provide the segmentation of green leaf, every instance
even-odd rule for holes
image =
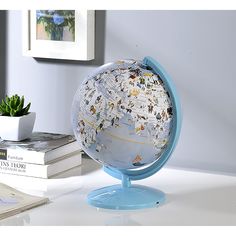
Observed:
[[[17,110],[20,111],[23,109],[24,103],[24,98],[22,95],[22,97],[18,106],[17,105]]]
[[[6,94],[6,99],[5,100],[7,105],[8,103],[9,105],[10,99]]]
[[[15,107],[19,107],[17,106],[19,105],[21,100],[19,96],[17,95],[15,102]]]
[[[7,105],[5,109],[6,113],[10,114],[10,107]]]
[[[23,110],[23,114],[21,115],[25,115],[28,114],[29,108],[30,110],[31,103],[29,103]]]
[[[15,107],[14,106],[14,97],[12,97],[9,102],[10,109],[11,108]]]
[[[0,106],[0,113],[3,113],[5,110],[2,106],[1,104]]]
[[[2,99],[2,103],[5,107],[7,105],[5,101]]]
[[[14,117],[15,115],[15,110],[11,109],[10,112],[10,116]]]

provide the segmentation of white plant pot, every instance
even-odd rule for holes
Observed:
[[[25,139],[29,137],[32,133],[36,117],[36,113],[34,112],[30,112],[29,114],[19,117],[0,116],[0,135],[1,139],[5,140],[16,141],[20,141]]]

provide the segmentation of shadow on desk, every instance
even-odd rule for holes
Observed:
[[[85,175],[98,170],[102,168],[102,165],[93,160],[89,157],[87,155],[83,155],[82,166],[82,173],[80,174]]]
[[[67,178],[75,176],[84,176],[90,173],[98,170],[102,168],[102,166],[98,163],[96,162],[86,155],[83,155],[82,159],[82,163],[80,166],[76,167],[73,168],[57,175],[49,179],[56,179]]]
[[[219,214],[232,214],[232,216],[235,216],[236,212],[236,188],[235,184],[231,184],[233,185],[214,187],[215,188],[200,189],[195,191],[189,192],[184,192],[180,194],[168,194],[168,202],[172,202],[177,201],[179,206],[199,210],[203,210]]]

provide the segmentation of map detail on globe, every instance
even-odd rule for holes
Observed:
[[[158,74],[154,74],[138,61],[134,60],[123,60],[105,65],[84,81],[76,94],[73,105],[73,128],[77,139],[86,153],[94,159],[100,162],[104,165],[114,167],[120,169],[133,169],[150,164],[159,159],[168,144],[172,126],[173,109],[169,93],[165,88],[163,81]]]

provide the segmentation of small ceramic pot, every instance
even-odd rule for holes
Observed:
[[[23,116],[17,117],[4,116],[0,116],[0,135],[1,139],[5,140],[16,141],[20,141],[25,139],[29,137],[32,133],[36,117],[36,113],[35,112],[31,112],[28,114]]]

